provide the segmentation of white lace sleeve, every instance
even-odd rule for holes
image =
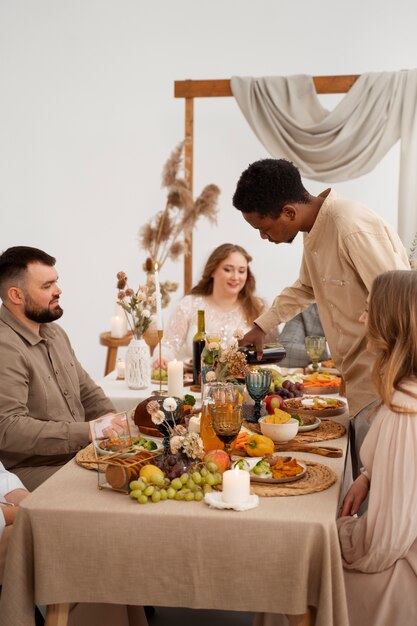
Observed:
[[[192,345],[188,346],[190,331],[196,322],[195,298],[191,296],[185,296],[178,304],[170,316],[165,329],[162,344],[162,358],[168,361],[181,356],[184,351],[183,349],[186,345],[190,354]]]

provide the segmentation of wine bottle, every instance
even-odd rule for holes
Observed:
[[[278,343],[273,344],[266,344],[263,348],[262,360],[257,360],[256,347],[252,345],[239,347],[239,350],[246,355],[248,365],[249,364],[258,364],[277,363],[283,359],[284,359],[286,355],[286,351],[283,345]]]
[[[193,384],[198,386],[199,382],[199,378],[201,371],[201,354],[205,346],[205,315],[204,310],[198,310],[197,331],[193,338]]]

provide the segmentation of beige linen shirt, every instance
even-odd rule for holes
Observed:
[[[21,467],[60,465],[72,458],[77,451],[89,443],[89,425],[85,422],[115,410],[112,403],[88,375],[76,359],[68,337],[62,328],[55,323],[41,324],[40,336],[36,335],[2,305],[0,309],[0,457],[5,467],[14,471]]]
[[[304,233],[304,250],[299,277],[293,285],[283,290],[275,299],[270,309],[256,320],[256,324],[266,331],[290,319],[315,301],[318,307],[321,320],[334,362],[344,377],[351,416],[355,416],[358,412],[377,397],[371,381],[372,356],[366,349],[365,329],[358,319],[364,311],[373,279],[384,271],[410,269],[407,254],[398,236],[384,220],[364,205],[344,197],[332,190],[327,190],[319,196],[325,198],[310,233]]]

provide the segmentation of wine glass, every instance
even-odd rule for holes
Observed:
[[[224,406],[237,404],[234,391],[234,387],[232,383],[218,382],[210,382],[204,384],[202,388],[202,408],[200,422],[200,435],[202,439],[204,448],[206,452],[210,450],[221,448],[221,440],[216,435],[212,422],[211,416],[213,407],[219,405]]]
[[[307,336],[305,339],[305,349],[307,354],[311,360],[312,364],[312,369],[317,372],[318,369],[318,363],[321,359],[326,346],[326,338],[322,336]]]
[[[256,371],[253,371],[246,375],[246,387],[250,396],[255,402],[254,409],[252,417],[247,417],[248,421],[258,423],[261,416],[261,402],[266,395],[267,395],[270,388],[272,374],[271,370],[265,369],[260,369]]]
[[[241,407],[229,403],[224,405],[212,405],[210,413],[211,413],[212,426],[217,436],[224,444],[224,449],[230,456],[232,448],[231,445],[232,441],[237,437],[241,428],[242,420]]]

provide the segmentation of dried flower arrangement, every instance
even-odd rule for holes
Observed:
[[[148,328],[152,320],[152,315],[155,311],[155,305],[156,301],[155,292],[155,287],[152,292],[147,284],[140,286],[136,292],[128,286],[126,272],[117,272],[118,303],[125,313],[128,325],[133,334],[136,339],[140,339]]]
[[[176,424],[174,413],[177,408],[177,401],[172,397],[168,397],[163,400],[162,411],[157,400],[152,400],[145,406],[151,417],[152,422],[158,426],[164,424],[170,436],[170,449],[172,454],[176,454],[181,451],[190,459],[198,460],[204,457],[204,449],[202,440],[199,434],[194,432],[187,432],[186,428],[180,424]],[[170,423],[165,412],[170,412],[172,425]]]
[[[204,347],[202,354],[202,362],[206,364],[210,370],[206,375],[206,382],[218,381],[218,382],[238,380],[244,378],[249,370],[246,355],[238,350],[238,345],[237,340],[243,336],[243,332],[239,329],[234,332],[235,341],[225,348],[222,347],[220,341],[213,340]]]
[[[141,246],[148,254],[144,267],[145,272],[153,272],[156,264],[160,270],[168,258],[174,261],[187,252],[187,236],[192,230],[200,217],[206,217],[212,224],[216,223],[218,197],[221,190],[214,184],[207,185],[194,202],[191,192],[184,178],[178,177],[182,163],[185,142],[183,141],[176,146],[165,164],[162,174],[162,187],[167,188],[167,200],[164,210],[158,212],[148,223],[141,227],[139,235]]]

